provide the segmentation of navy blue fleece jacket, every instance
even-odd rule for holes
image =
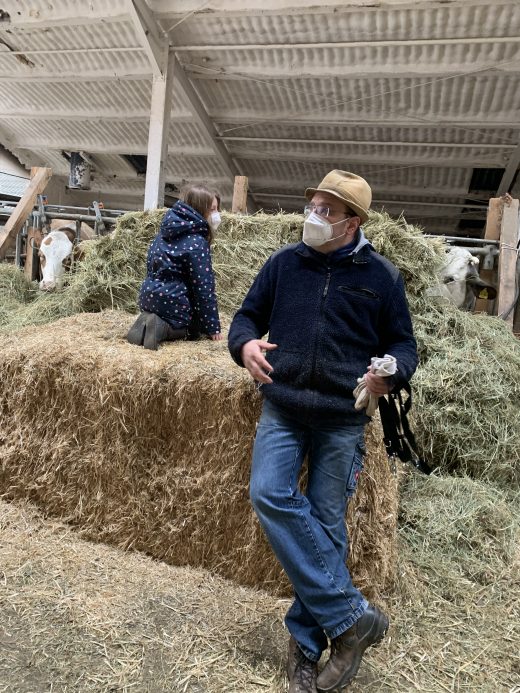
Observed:
[[[402,279],[396,267],[372,248],[361,232],[354,252],[322,254],[301,243],[289,245],[274,253],[260,271],[232,322],[229,334],[229,349],[234,360],[242,367],[241,348],[248,340],[261,338],[267,333],[270,342],[279,346],[265,356],[273,368],[271,384],[262,385],[263,395],[274,404],[293,413],[303,420],[351,424],[363,423],[369,420],[364,411],[359,412],[354,409],[353,390],[370,363],[371,357],[392,354],[397,360],[398,372],[394,379],[395,386],[410,379],[417,367],[417,351]]]

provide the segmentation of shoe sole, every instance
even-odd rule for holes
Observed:
[[[363,657],[366,650],[370,647],[376,647],[381,644],[388,631],[389,625],[389,620],[385,614],[384,619],[373,625],[376,627],[375,639],[371,642],[365,643],[374,629],[371,629],[360,645],[358,657],[356,659],[352,668],[346,672],[334,686],[327,688],[321,688],[317,686],[319,693],[332,693],[339,692],[344,688],[350,684],[357,674]]]

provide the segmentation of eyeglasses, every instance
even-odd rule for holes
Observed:
[[[328,218],[330,215],[334,215],[339,212],[332,210],[328,206],[315,205],[314,203],[310,203],[304,207],[304,215],[308,216],[313,212],[322,217]],[[352,214],[350,216],[347,210],[345,213],[349,216],[346,217],[349,218]]]
[[[304,209],[304,216],[308,216],[313,212],[320,216],[327,218],[330,214],[330,208],[326,206],[320,206],[312,203],[305,206]]]

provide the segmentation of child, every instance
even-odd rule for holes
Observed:
[[[222,339],[215,289],[215,282],[211,262],[210,247],[214,233],[221,221],[219,211],[220,198],[201,184],[187,189],[182,198],[165,215],[158,234],[150,246],[147,259],[147,275],[140,289],[139,306],[142,312],[128,333],[127,338],[130,343],[156,350],[161,341],[180,339],[196,339],[202,332],[217,342]]]

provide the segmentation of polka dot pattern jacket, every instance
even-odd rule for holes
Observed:
[[[165,215],[158,234],[150,246],[147,259],[147,275],[140,289],[139,304],[141,310],[156,314],[175,328],[188,327],[194,320],[199,322],[199,330],[209,336],[221,332],[215,288],[215,281],[211,261],[208,224],[204,217],[183,202],[178,201]]]

